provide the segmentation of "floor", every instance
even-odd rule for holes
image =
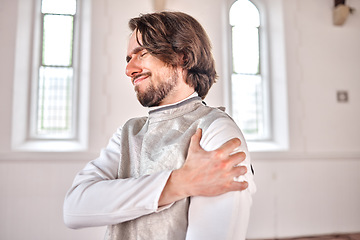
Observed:
[[[352,233],[350,234],[335,234],[329,235],[313,236],[305,237],[307,236],[301,237],[290,238],[272,239],[266,239],[269,240],[360,240],[360,233]]]

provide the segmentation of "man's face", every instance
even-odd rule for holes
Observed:
[[[163,62],[157,58],[153,56],[145,49],[139,45],[136,39],[135,32],[131,36],[129,41],[126,61],[127,59],[126,75],[130,77],[136,91],[139,102],[144,106],[150,107],[163,105],[166,98],[168,99],[177,85],[179,76],[176,68],[168,66]]]

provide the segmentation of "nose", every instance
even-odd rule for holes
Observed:
[[[132,77],[136,75],[137,74],[141,73],[142,71],[141,65],[139,63],[136,58],[132,58],[127,64],[126,69],[126,75],[130,77]]]

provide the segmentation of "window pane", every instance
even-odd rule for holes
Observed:
[[[42,7],[41,12],[44,13],[63,14],[69,14],[74,15],[76,12],[76,0],[42,0]]]
[[[235,73],[250,74],[259,74],[259,43],[258,28],[252,27],[235,26],[232,28],[233,56],[233,70]]]
[[[250,75],[232,74],[232,114],[234,119],[243,131],[245,138],[249,140],[254,139],[260,139],[264,134],[264,111],[262,85],[261,77],[257,75]]]
[[[73,33],[73,16],[53,15],[44,15],[43,44],[43,56],[42,63],[43,65],[62,66],[71,66],[72,62],[72,55]]]
[[[232,6],[229,13],[230,21],[230,25],[235,26],[239,26],[243,25],[253,27],[259,27],[260,25],[260,17],[259,12],[255,5],[251,2],[248,0],[237,0]]]
[[[66,134],[70,134],[72,129],[72,100],[73,78],[73,68],[41,67],[39,73],[38,102],[38,104],[37,135],[50,135],[55,137]]]

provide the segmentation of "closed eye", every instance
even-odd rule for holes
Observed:
[[[144,57],[145,55],[149,53],[148,51],[144,50],[143,51],[140,56],[140,57]]]
[[[138,47],[136,48],[132,51],[130,55],[126,56],[126,61],[128,64],[131,60],[132,59],[132,55],[140,54],[140,57],[146,56],[145,55],[149,52],[142,47]]]

